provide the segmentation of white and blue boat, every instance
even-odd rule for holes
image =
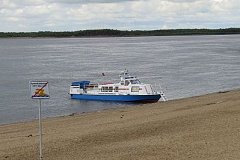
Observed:
[[[71,86],[70,87],[70,94],[72,99],[86,100],[107,101],[131,102],[156,102],[161,98],[161,94],[153,89],[152,85],[151,84],[147,84],[141,83],[137,77],[131,76],[129,74],[127,70],[126,70],[120,74],[120,82],[118,83],[90,83],[90,81],[84,81],[72,82]]]

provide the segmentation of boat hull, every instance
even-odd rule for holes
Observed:
[[[71,98],[74,99],[85,100],[102,101],[109,101],[126,102],[157,102],[161,97],[161,95],[160,94],[152,95],[100,95],[82,94],[71,94]]]

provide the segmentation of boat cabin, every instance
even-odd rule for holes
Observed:
[[[131,76],[130,76],[126,70],[120,74],[120,82],[118,83],[114,83],[94,84],[89,82],[91,81],[87,81],[73,82],[70,88],[70,94],[97,94],[102,95],[100,94],[108,95],[106,94],[115,95],[147,95],[157,93],[151,88],[153,87],[149,84],[145,84],[141,83],[137,77]]]

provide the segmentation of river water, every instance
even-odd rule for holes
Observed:
[[[94,102],[71,100],[68,94],[69,90],[69,86],[72,81],[84,80],[88,80],[100,82],[118,81],[118,74],[126,68],[131,73],[139,77],[142,82],[161,86],[168,99],[175,99],[238,88],[240,88],[240,35],[226,35],[222,36],[177,36],[155,37],[122,37],[100,38],[57,38],[0,39],[0,124],[12,123],[37,119],[39,102],[30,98],[29,85],[29,80],[45,80],[49,81],[50,94],[51,99],[42,101],[42,111],[43,117],[50,117],[66,115],[77,112],[83,112],[100,111],[104,109],[115,108],[130,104],[98,102]],[[106,74],[103,78],[102,73]]]

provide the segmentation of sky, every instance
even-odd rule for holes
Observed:
[[[240,0],[0,0],[0,32],[21,32],[44,31],[71,31],[91,29],[108,29],[131,30],[145,30],[168,29],[203,28],[208,28],[212,29],[217,28],[232,28],[230,27],[240,28]]]

